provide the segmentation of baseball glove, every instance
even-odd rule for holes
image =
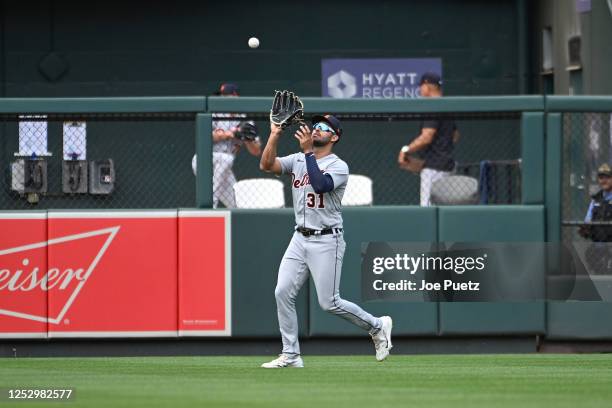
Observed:
[[[234,137],[242,141],[252,141],[256,139],[258,135],[258,130],[255,124],[251,122],[244,121],[239,123],[238,130],[234,133]]]
[[[299,97],[292,92],[284,90],[286,91],[276,91],[271,111],[270,112],[270,121],[284,129],[289,126],[296,123],[303,123],[304,108],[302,102]]]

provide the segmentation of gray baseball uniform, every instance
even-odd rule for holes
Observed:
[[[292,192],[296,226],[296,230],[280,264],[275,294],[284,354],[300,354],[298,338],[298,322],[295,307],[295,298],[310,273],[315,284],[319,304],[323,310],[335,314],[372,333],[381,328],[382,322],[355,304],[340,298],[339,291],[342,262],[346,244],[343,238],[342,227],[341,201],[345,190],[349,172],[348,165],[333,153],[316,161],[322,173],[331,175],[334,183],[334,189],[327,193],[316,193],[310,184],[304,153],[297,153],[279,158],[283,174],[290,174],[292,178]],[[308,236],[303,235],[297,229],[308,228],[319,232]],[[321,234],[321,231],[330,233]]]
[[[234,146],[236,142],[233,138],[213,143],[212,152],[213,150],[213,208],[217,208],[219,200],[224,204],[226,208],[232,208],[236,207],[233,185],[237,182],[232,169],[235,157],[234,150]],[[228,119],[240,117],[236,114],[220,113],[213,115],[213,121],[212,125],[213,129],[222,129],[227,131],[239,126],[239,120],[230,120]]]
[[[217,208],[220,200],[224,204],[226,208],[236,208],[236,203],[233,188],[237,181],[233,171],[233,165],[235,157],[236,146],[244,143],[236,138],[213,142],[212,152],[213,172],[213,208]],[[246,114],[220,113],[215,113],[213,117],[212,125],[213,129],[231,130],[239,126],[240,120],[231,120],[245,118]],[[197,162],[197,154],[192,157],[192,167],[194,175],[196,174]],[[259,136],[255,139],[259,142]]]

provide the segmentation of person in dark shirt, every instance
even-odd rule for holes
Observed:
[[[424,120],[421,124],[420,134],[410,143],[402,147],[399,153],[398,162],[399,168],[420,174],[420,206],[430,206],[431,185],[441,178],[451,175],[455,167],[453,156],[454,146],[459,138],[459,133],[453,120],[448,118],[441,117]],[[430,72],[423,74],[420,80],[420,92],[422,97],[442,97],[442,81],[438,74]],[[419,152],[420,158],[416,158],[410,154]]]
[[[612,168],[607,164],[603,164],[599,167],[597,176],[599,185],[601,188],[597,193],[593,195],[584,220],[586,223],[607,221],[612,222]],[[580,228],[579,233],[584,237],[590,239],[595,242],[608,242],[612,241],[612,225],[608,226],[604,225],[586,225]]]
[[[598,169],[597,176],[600,189],[597,193],[593,195],[584,220],[585,224],[579,228],[579,234],[586,239],[593,241],[587,248],[584,255],[591,274],[608,275],[612,274],[612,248],[608,242],[612,242],[612,225],[602,225],[598,223],[612,222],[612,168],[607,164],[602,164]]]

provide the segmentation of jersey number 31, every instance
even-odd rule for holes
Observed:
[[[323,196],[323,193],[317,193],[319,194],[312,193],[308,193],[306,196],[306,204],[308,208],[315,208],[315,204],[317,208],[325,208]],[[316,199],[318,195],[318,205],[316,205]]]

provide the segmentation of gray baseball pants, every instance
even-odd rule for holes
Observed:
[[[371,334],[375,332],[383,326],[380,319],[371,315],[355,304],[341,298],[339,294],[339,287],[343,257],[346,245],[341,232],[327,235],[315,235],[307,237],[296,231],[293,236],[280,264],[275,295],[277,306],[278,318],[283,344],[283,354],[300,354],[300,350],[298,338],[298,321],[295,306],[295,300],[301,287],[311,274],[315,285],[319,304],[323,310],[337,315],[366,330]]]

